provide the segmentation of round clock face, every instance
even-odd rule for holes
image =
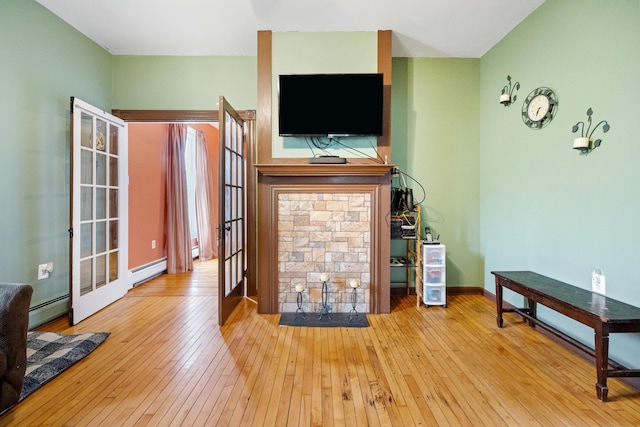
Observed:
[[[554,91],[546,87],[542,87],[536,89],[529,94],[523,103],[522,112],[522,117],[524,124],[533,129],[540,129],[549,123],[554,117],[557,110],[557,98]]]

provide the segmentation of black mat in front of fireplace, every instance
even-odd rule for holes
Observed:
[[[365,313],[359,313],[350,317],[350,313],[331,313],[330,318],[325,313],[321,318],[319,313],[306,313],[305,315],[293,313],[282,313],[280,318],[279,325],[281,326],[332,327],[351,327],[353,328],[368,327],[369,324]]]

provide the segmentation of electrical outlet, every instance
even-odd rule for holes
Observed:
[[[154,249],[156,248],[156,240],[152,240],[151,244],[151,248]]]
[[[49,267],[49,263],[44,263],[46,264],[40,264],[38,267],[38,280],[42,280],[48,278],[49,278],[49,272],[50,274]]]
[[[592,291],[600,294],[605,295],[606,288],[605,287],[605,276],[599,268],[597,268],[592,271]]]

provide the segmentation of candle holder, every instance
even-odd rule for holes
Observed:
[[[328,303],[328,278],[325,274],[322,277],[322,302],[321,300],[322,307],[320,311],[319,319],[320,321],[325,314],[329,320],[331,320],[331,316],[329,312]]]
[[[302,319],[306,319],[306,314],[302,306],[303,299],[302,292],[304,291],[304,287],[301,285],[296,285],[297,299],[297,308],[296,310],[294,319],[297,319],[299,314],[301,314],[302,318]]]
[[[516,101],[517,96],[513,92],[520,89],[520,85],[517,81],[513,87],[511,81],[511,77],[509,74],[507,77],[508,84],[503,87],[501,94],[499,98],[499,102],[506,107],[510,105]]]
[[[359,286],[359,282],[355,279],[350,280],[350,285],[352,289],[351,299],[352,307],[351,311],[350,311],[348,319],[350,323],[354,318],[357,318],[358,314],[356,309],[357,301],[357,290]]]
[[[588,154],[601,145],[602,140],[600,139],[593,140],[592,137],[594,132],[602,125],[602,129],[603,133],[607,133],[609,131],[610,127],[609,123],[605,120],[603,120],[598,123],[592,128],[592,116],[593,112],[592,108],[588,108],[587,113],[587,123],[580,121],[572,127],[572,133],[576,133],[580,129],[580,137],[574,138],[573,148],[579,150],[583,154]]]

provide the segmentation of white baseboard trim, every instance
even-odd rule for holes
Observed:
[[[167,263],[166,258],[163,258],[152,262],[135,268],[135,269],[129,271],[129,278],[128,283],[130,284],[130,288],[132,288],[143,282],[150,280],[150,279],[159,275],[166,271],[167,267]]]

